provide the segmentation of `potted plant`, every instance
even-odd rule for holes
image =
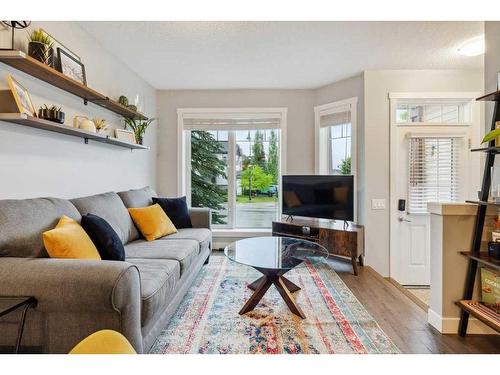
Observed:
[[[104,133],[108,130],[108,126],[105,119],[97,118],[93,118],[92,121],[95,125],[97,133],[103,134]]]
[[[54,57],[53,42],[52,38],[48,35],[41,29],[36,29],[31,32],[28,36],[29,43],[28,44],[28,55],[43,63],[52,67],[54,66]]]
[[[141,145],[143,144],[143,138],[146,130],[151,123],[155,120],[154,118],[146,120],[140,119],[128,118],[124,118],[125,125],[125,129],[128,126],[134,132],[135,138],[137,143]]]
[[[50,108],[45,104],[44,106],[39,108],[38,115],[38,117],[47,120],[63,124],[65,120],[65,113],[61,111],[61,107],[57,107],[53,104]]]

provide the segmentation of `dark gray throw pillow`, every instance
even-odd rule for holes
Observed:
[[[152,197],[153,204],[159,204],[165,212],[172,222],[177,229],[188,228],[192,228],[192,224],[190,219],[189,212],[185,196],[177,198],[160,198]]]
[[[125,261],[125,252],[124,247],[118,235],[107,221],[100,217],[89,213],[89,214],[82,216],[81,225],[96,247],[100,255],[102,260],[108,260]]]

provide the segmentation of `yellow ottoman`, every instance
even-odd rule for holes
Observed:
[[[136,354],[136,352],[132,346],[122,334],[112,330],[102,330],[94,333],[89,336],[76,345],[68,354]]]

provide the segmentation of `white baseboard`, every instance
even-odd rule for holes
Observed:
[[[459,322],[459,317],[449,317],[445,318],[429,308],[428,311],[428,323],[438,330],[440,332],[444,334],[456,334],[458,330]],[[478,320],[471,317],[469,320],[467,332],[469,334],[496,334],[496,332]]]

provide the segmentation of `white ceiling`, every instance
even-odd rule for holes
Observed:
[[[483,32],[483,22],[80,22],[81,26],[98,40],[106,48],[157,89],[219,89],[242,88],[316,88],[357,74],[368,69],[482,69],[482,57],[461,57],[456,51],[460,43]]]

